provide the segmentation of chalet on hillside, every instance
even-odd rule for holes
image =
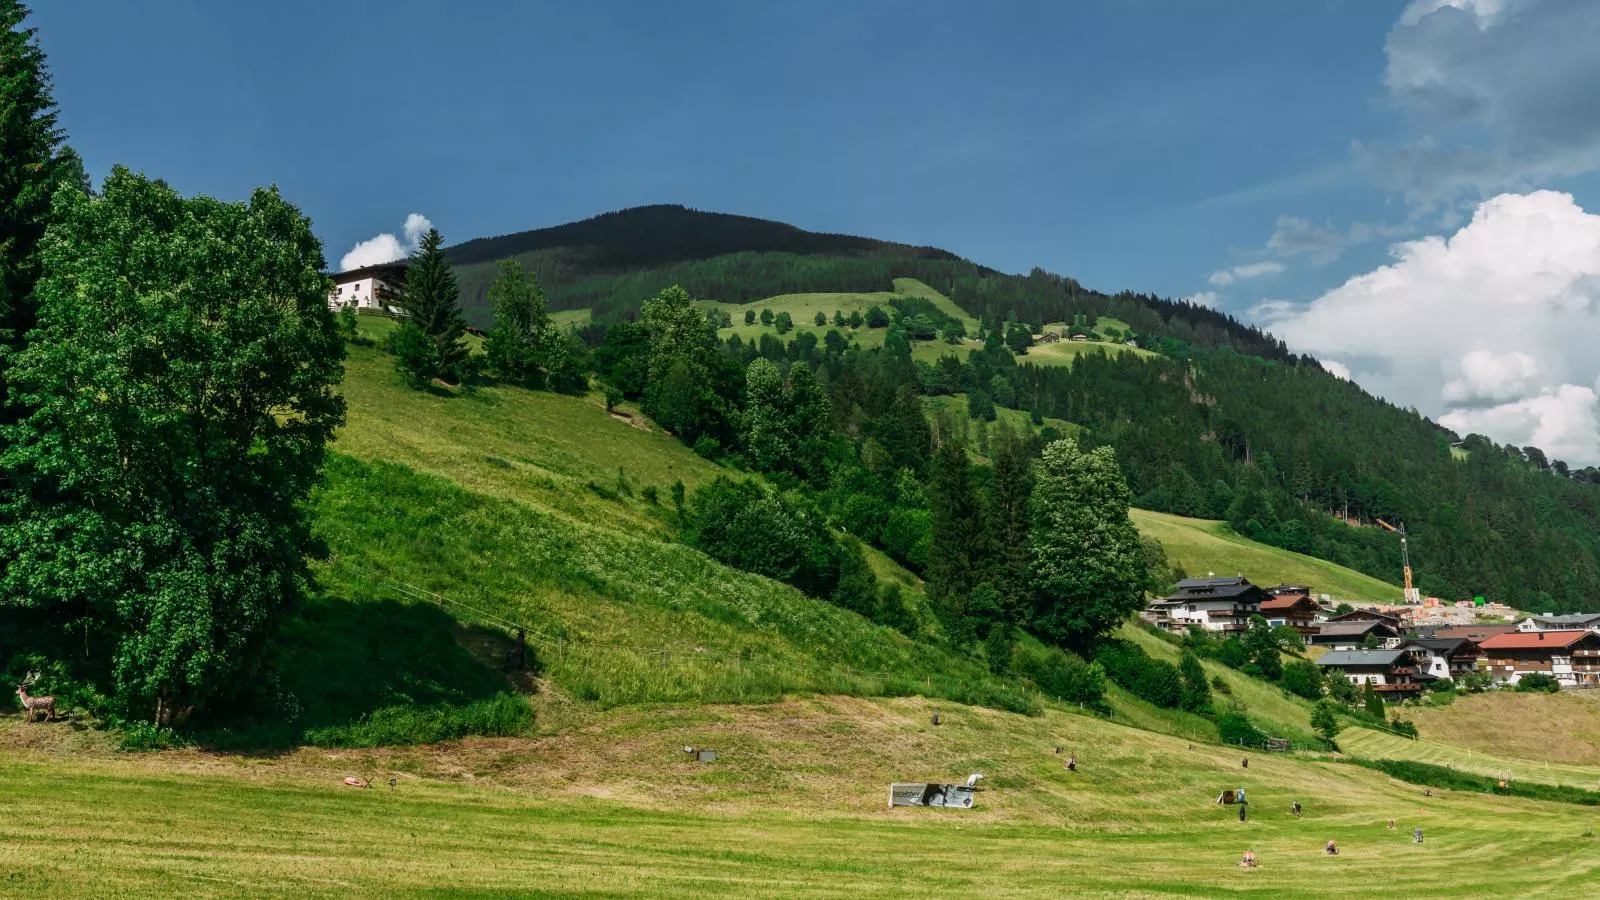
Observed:
[[[1183,579],[1173,594],[1150,606],[1150,620],[1170,630],[1185,631],[1191,627],[1217,632],[1240,632],[1247,629],[1250,617],[1259,613],[1262,602],[1269,598],[1265,590],[1240,577]]]
[[[395,314],[400,310],[393,304],[400,299],[400,292],[403,288],[407,266],[405,261],[393,262],[362,267],[331,275],[335,286],[328,299],[330,309],[337,310],[344,307],[354,307],[359,310],[379,310]]]
[[[1081,333],[1074,333],[1070,335],[1069,341],[1074,342],[1086,342],[1090,340],[1088,335]]]
[[[1580,614],[1530,616],[1518,621],[1514,626],[1516,631],[1524,633],[1577,630],[1588,630],[1600,633],[1600,613],[1578,613]]]
[[[1325,646],[1335,651],[1358,649],[1366,643],[1369,635],[1381,646],[1390,646],[1398,642],[1401,632],[1380,620],[1371,619],[1359,621],[1336,622],[1330,621],[1321,624],[1318,632],[1308,637],[1308,643]]]
[[[1427,682],[1434,680],[1433,676],[1419,672],[1411,654],[1402,649],[1368,650],[1333,650],[1316,661],[1326,676],[1333,677],[1335,672],[1340,673],[1356,686],[1369,685],[1388,699],[1405,699],[1418,696]]]
[[[1600,634],[1586,630],[1511,632],[1494,636],[1482,642],[1480,646],[1483,656],[1478,666],[1497,680],[1514,686],[1525,675],[1538,672],[1550,675],[1564,686],[1591,686],[1600,684]]]
[[[1260,613],[1272,626],[1289,625],[1297,629],[1303,637],[1320,632],[1315,620],[1321,608],[1313,598],[1309,587],[1287,584],[1268,589],[1269,597],[1260,605]]]
[[[1061,335],[1057,332],[1047,331],[1039,336],[1039,343],[1058,343],[1061,339]]]
[[[1456,638],[1427,638],[1410,640],[1401,645],[1400,649],[1410,654],[1419,671],[1438,678],[1458,679],[1463,675],[1475,669],[1482,653],[1476,643],[1464,637]]]

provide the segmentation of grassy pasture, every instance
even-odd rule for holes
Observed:
[[[1307,584],[1319,593],[1327,593],[1338,599],[1356,601],[1399,601],[1399,587],[1319,559],[1253,542],[1233,532],[1224,522],[1190,518],[1134,508],[1129,513],[1142,534],[1154,537],[1162,542],[1170,559],[1180,562],[1191,576],[1202,577],[1213,571],[1218,577],[1243,574],[1256,584],[1270,586],[1281,582]]]
[[[245,758],[182,752],[129,756],[82,750],[70,755],[34,744],[51,729],[0,721],[7,765],[0,786],[0,891],[17,896],[724,896],[893,897],[934,891],[982,896],[1173,896],[1370,897],[1377,891],[1427,897],[1570,896],[1600,868],[1600,843],[1582,836],[1600,815],[1587,807],[1440,790],[1424,800],[1421,789],[1360,768],[1303,758],[1258,757],[1244,770],[1233,752],[1063,712],[1032,718],[946,704],[936,730],[921,699],[873,701],[820,697],[759,706],[627,709],[574,720],[559,735],[473,740],[434,747]],[[986,790],[972,811],[883,808],[889,780],[955,780],[984,771]],[[1220,790],[1240,786],[1252,797],[1248,824],[1212,801]],[[704,766],[684,761],[679,745],[718,747],[720,760]],[[1067,774],[1052,749],[1059,745],[1078,754],[1079,772]],[[1261,868],[1246,871],[1234,865],[1245,848],[1257,851]],[[348,774],[378,785],[363,791],[338,784]],[[1319,852],[1330,838],[1343,848],[1335,859]],[[1410,843],[1412,826],[1426,829],[1426,844]],[[1303,819],[1288,815],[1296,799],[1305,807]]]

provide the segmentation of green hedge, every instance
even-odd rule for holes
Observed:
[[[1488,793],[1554,802],[1562,802],[1590,806],[1600,806],[1600,792],[1581,788],[1514,781],[1508,781],[1503,789],[1497,779],[1479,774],[1463,772],[1447,767],[1411,761],[1387,759],[1364,759],[1351,757],[1341,761],[1383,772],[1395,778],[1415,784],[1448,789]]]

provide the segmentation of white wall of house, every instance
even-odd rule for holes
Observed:
[[[380,277],[366,276],[344,283],[337,283],[329,299],[329,308],[336,309],[352,305],[359,309],[378,309],[384,306],[375,298],[378,293],[394,290],[394,285]],[[395,312],[394,307],[389,307],[388,312]]]
[[[1223,631],[1226,625],[1247,625],[1251,613],[1248,606],[1241,607],[1248,610],[1237,616],[1212,616],[1208,614],[1213,611],[1232,611],[1236,605],[1233,600],[1200,600],[1179,604],[1175,604],[1171,607],[1170,618],[1176,624],[1182,627],[1193,625],[1208,631]]]

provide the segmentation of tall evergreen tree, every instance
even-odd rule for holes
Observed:
[[[464,339],[466,325],[459,306],[459,291],[454,273],[442,250],[443,240],[437,229],[430,228],[423,237],[407,268],[405,289],[399,304],[408,317],[400,330],[414,329],[426,338],[426,343],[416,341],[415,336],[397,337],[396,348],[427,348],[426,356],[412,350],[396,360],[414,382],[424,383],[433,377],[452,382],[460,377],[460,369],[469,351]]]
[[[991,483],[991,499],[986,520],[990,529],[989,541],[993,551],[993,570],[991,579],[999,592],[1010,621],[1017,623],[1024,619],[1031,594],[1030,566],[1031,560],[1031,544],[1029,502],[1033,487],[1032,468],[1022,443],[1008,425],[1002,423],[995,428],[991,441],[993,473]]]
[[[1035,591],[1033,614],[1034,629],[1050,640],[1081,647],[1106,634],[1143,605],[1146,574],[1138,534],[1128,517],[1130,493],[1110,447],[1101,447],[1084,454],[1072,440],[1058,440],[1045,447],[1031,504],[1033,582]]]
[[[927,569],[927,587],[929,595],[941,604],[946,612],[964,615],[971,592],[980,580],[985,562],[983,516],[965,447],[955,440],[945,440],[935,452],[927,492],[931,518],[931,541]]]
[[[35,29],[24,25],[30,10],[17,0],[0,0],[0,350],[21,350],[24,337],[35,321],[34,287],[41,271],[37,252],[46,227],[58,171],[58,152],[66,162],[77,162],[75,172],[66,164],[71,182],[83,171],[75,153],[61,148],[62,137],[43,54],[37,43]],[[0,402],[0,423],[14,421],[23,411],[8,409],[10,402]],[[0,351],[0,401],[4,401],[6,354]]]

